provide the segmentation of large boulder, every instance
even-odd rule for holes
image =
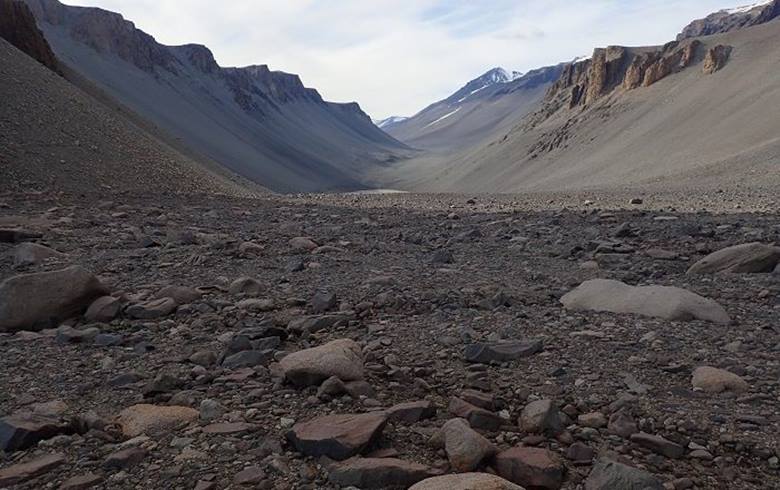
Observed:
[[[281,359],[279,365],[287,380],[298,386],[307,386],[318,385],[334,375],[343,381],[355,381],[362,380],[364,376],[363,359],[359,345],[350,339],[341,339],[313,348],[307,349],[290,354]]]
[[[704,274],[724,272],[739,273],[771,273],[780,263],[780,247],[754,242],[725,248],[711,254],[698,261],[688,270],[686,274]]]
[[[508,480],[523,486],[533,488],[557,490],[562,486],[565,468],[559,457],[554,453],[545,449],[522,447],[516,447],[500,453],[495,457],[495,468],[498,475]]]
[[[39,442],[60,435],[72,432],[70,425],[47,415],[30,412],[19,412],[0,419],[0,450],[10,452],[27,449],[34,446]]]
[[[180,406],[160,406],[144,404],[138,404],[130,407],[120,412],[117,422],[126,437],[135,437],[144,434],[149,435],[170,430],[197,420],[200,412],[192,408]]]
[[[414,484],[437,474],[433,469],[423,465],[394,458],[362,458],[356,457],[343,462],[331,465],[329,469],[329,481],[341,487],[356,487],[362,489],[406,488]]]
[[[464,473],[466,474],[449,475],[441,476],[427,479],[413,486],[408,490],[523,490],[523,488],[497,476],[485,473]]]
[[[528,404],[524,408],[518,421],[520,427],[526,432],[534,434],[543,434],[556,435],[564,431],[564,426],[560,412],[556,404],[551,400],[544,399],[532,402]]]
[[[56,326],[62,321],[86,310],[93,300],[107,294],[108,290],[95,275],[77,265],[63,270],[14,276],[0,284],[0,332],[14,332],[22,330],[36,331]]]
[[[612,461],[604,459],[600,459],[595,465],[588,478],[585,483],[585,490],[612,490],[616,489],[625,490],[662,490],[664,487],[660,480],[651,474],[645,471]]]
[[[496,450],[492,443],[471,428],[465,419],[453,419],[446,422],[441,431],[445,451],[451,466],[456,472],[467,472],[476,470],[484,460],[494,455]]]
[[[380,436],[387,422],[386,414],[379,412],[374,413],[330,415],[316,418],[309,421],[296,424],[287,434],[288,439],[298,451],[307,456],[315,457],[326,456],[332,459],[342,461],[362,453],[367,448]]]
[[[567,309],[600,311],[624,314],[635,314],[675,321],[686,321],[697,319],[723,324],[730,323],[731,319],[726,311],[716,302],[681,288],[662,286],[631,286],[615,280],[596,279],[585,282],[575,289],[562,297],[561,301]]]
[[[737,375],[728,371],[708,366],[702,366],[693,371],[692,384],[694,388],[698,388],[709,393],[720,393],[726,391],[730,391],[736,393],[742,393],[749,390],[749,386],[745,380]]]

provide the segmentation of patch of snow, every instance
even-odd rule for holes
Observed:
[[[472,91],[467,95],[456,102],[460,103],[464,101],[473,95],[481,91],[490,86],[491,85],[486,85],[482,87]]]
[[[461,110],[460,106],[453,111],[449,113],[430,123],[423,128],[424,129],[434,125],[450,117],[455,114]]]
[[[737,7],[730,9],[725,9],[721,11],[728,14],[734,14],[750,12],[751,10],[770,4],[774,0],[766,0],[761,2],[749,5]]]
[[[410,118],[406,117],[392,116],[382,120],[375,120],[373,121],[376,126],[380,128],[384,128],[390,125],[399,123],[405,121]]]

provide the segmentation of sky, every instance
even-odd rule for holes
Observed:
[[[431,103],[444,98],[494,66],[522,72],[591,54],[593,48],[612,44],[629,45],[661,44],[671,40],[690,21],[720,9],[758,1],[749,0],[222,0],[65,0],[66,4],[96,6],[119,12],[162,43],[171,45],[196,43],[208,46],[221,66],[269,65],[273,69],[299,74],[305,85],[318,89],[325,99],[340,102],[356,101],[376,120],[394,115],[411,116]]]

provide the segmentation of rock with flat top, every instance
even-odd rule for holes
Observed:
[[[437,474],[434,470],[424,465],[394,458],[362,458],[356,457],[343,462],[332,465],[329,469],[329,479],[331,483],[344,487],[350,486],[365,489],[407,488],[412,485]]]
[[[8,452],[23,450],[35,446],[38,442],[71,432],[71,427],[67,424],[52,416],[31,412],[19,412],[0,419],[0,450]]]
[[[707,366],[697,368],[693,373],[692,382],[693,388],[698,388],[709,393],[720,393],[726,391],[730,391],[736,393],[742,393],[748,391],[749,387],[746,381],[739,376],[735,374],[725,370]]]
[[[734,273],[771,273],[780,263],[780,247],[755,242],[733,246],[722,249],[711,254],[698,261],[688,270],[686,274],[707,274],[727,272]]]
[[[60,454],[51,454],[34,459],[34,460],[9,466],[0,470],[0,488],[11,488],[12,486],[20,484],[47,473],[65,463],[66,459],[64,455]]]
[[[108,291],[96,276],[79,266],[74,266],[63,270],[15,276],[0,283],[0,332],[14,332],[23,330],[36,331],[56,326],[61,322],[73,316],[80,314],[97,298],[105,295]]]
[[[187,424],[198,419],[200,413],[192,408],[181,406],[162,406],[143,404],[139,404],[130,407],[120,412],[117,421],[121,428],[123,434],[128,437],[135,437],[144,434],[148,435],[171,430],[179,426]]]
[[[555,435],[561,433],[564,429],[560,412],[556,404],[551,400],[539,400],[527,404],[524,408],[519,419],[519,425],[524,431],[534,434],[546,434]]]
[[[91,303],[84,315],[85,319],[89,322],[102,323],[107,323],[116,318],[119,313],[121,307],[121,303],[119,299],[111,296],[102,296]]]
[[[562,305],[571,310],[586,310],[639,315],[660,318],[673,321],[687,321],[696,319],[725,324],[730,323],[731,319],[726,311],[716,302],[681,288],[662,286],[631,286],[615,280],[595,279],[583,283],[578,287],[561,298]]]
[[[330,415],[320,417],[294,425],[287,435],[288,439],[298,451],[307,456],[315,457],[326,456],[332,459],[342,461],[361,453],[373,443],[381,434],[387,422],[386,414],[380,412],[375,413]]]
[[[486,343],[478,343],[467,345],[465,350],[464,357],[467,362],[484,364],[509,362],[526,358],[542,351],[543,345],[542,340],[532,340],[528,341],[509,341]]]
[[[34,243],[28,242],[19,244],[15,247],[12,253],[15,266],[22,266],[38,264],[50,258],[61,258],[66,257],[66,255],[48,247]]]
[[[148,320],[160,318],[170,315],[175,311],[178,305],[173,298],[161,298],[129,306],[126,310],[127,315],[132,318],[139,319]]]
[[[585,483],[585,490],[663,490],[664,486],[660,480],[648,472],[619,463],[605,459],[600,459],[594,466]]]
[[[360,348],[357,343],[349,339],[341,339],[316,347],[289,354],[280,360],[279,365],[287,380],[298,386],[307,386],[318,385],[334,375],[343,381],[355,381],[364,379],[363,359]]]
[[[549,450],[525,447],[516,447],[500,453],[495,457],[495,468],[498,475],[514,483],[531,488],[556,490],[562,487],[565,467],[557,455]]]

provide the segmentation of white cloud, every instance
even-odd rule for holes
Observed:
[[[432,102],[447,96],[469,80],[498,65],[521,72],[591,53],[593,47],[614,44],[635,45],[658,44],[671,40],[688,21],[729,5],[729,0],[484,0],[477,2],[469,0],[229,0],[217,3],[207,0],[65,0],[70,4],[96,6],[119,12],[165,44],[200,43],[210,47],[221,65],[269,64],[271,68],[299,74],[307,86],[317,88],[328,101],[357,101],[373,118],[412,114]]]

